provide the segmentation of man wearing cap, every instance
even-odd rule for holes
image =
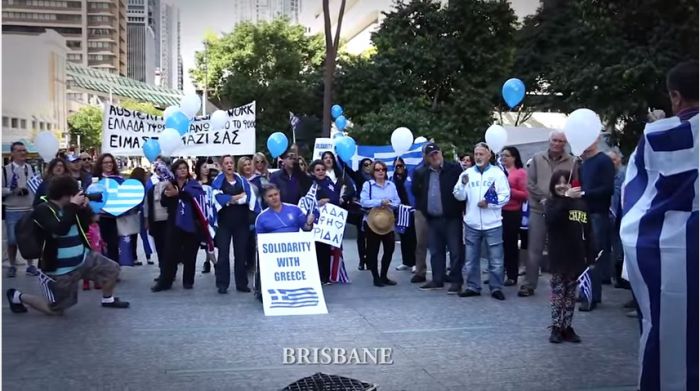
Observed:
[[[82,190],[86,190],[91,183],[91,174],[83,170],[83,162],[80,157],[76,154],[71,154],[67,156],[68,168],[70,174],[80,185]]]
[[[449,280],[452,284],[448,290],[448,294],[458,294],[463,282],[460,258],[460,251],[462,230],[461,217],[464,205],[453,197],[452,193],[454,185],[458,180],[462,170],[458,163],[445,161],[439,146],[431,142],[426,145],[424,151],[427,158],[428,168],[416,189],[420,191],[416,196],[417,209],[424,214],[428,222],[428,245],[431,256],[432,280],[420,287],[424,290],[443,289],[446,278],[446,257],[445,248],[447,247],[450,253],[450,273]]]

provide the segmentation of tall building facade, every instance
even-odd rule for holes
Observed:
[[[178,8],[165,2],[161,2],[160,13],[160,19],[161,23],[160,30],[160,66],[158,70],[160,78],[160,86],[182,90],[182,69],[180,29],[180,16]]]
[[[156,63],[156,39],[152,5],[152,1],[148,0],[128,0],[127,21],[128,28],[127,51],[127,77],[150,84],[154,84]]]
[[[245,22],[252,22],[254,23],[273,20],[280,17],[287,17],[291,23],[296,24],[300,22],[302,6],[302,0],[236,0],[236,5],[234,15],[234,24]]]
[[[126,0],[76,0],[54,1],[30,0],[2,0],[2,23],[3,33],[39,35],[49,30],[54,30],[65,38],[68,49],[67,60],[87,66],[123,75],[127,75],[127,29]]]

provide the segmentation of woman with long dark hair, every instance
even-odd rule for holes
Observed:
[[[42,197],[46,196],[50,180],[55,177],[62,176],[67,174],[67,169],[65,161],[63,159],[55,158],[50,161],[43,175],[43,179],[41,183],[38,187],[33,201],[33,206],[37,206],[39,204],[43,202]]]
[[[100,233],[107,246],[106,256],[116,262],[119,262],[119,235],[117,227],[116,217],[106,213],[101,213],[99,221]],[[110,178],[121,184],[125,180],[120,175],[118,168],[117,162],[113,155],[109,153],[104,153],[98,157],[94,166],[93,177],[99,180],[106,178]]]
[[[519,254],[518,241],[522,218],[522,209],[523,203],[527,201],[528,196],[527,183],[527,172],[523,167],[523,163],[518,149],[509,145],[503,149],[500,156],[504,167],[507,172],[507,176],[510,189],[510,201],[502,208],[503,230],[504,263],[506,275],[505,286],[512,286],[517,284],[519,267]]]
[[[205,241],[208,246],[209,253],[213,253],[213,242],[210,238],[206,220],[196,200],[201,198],[204,192],[200,184],[192,178],[188,164],[185,160],[179,159],[171,167],[175,179],[167,183],[160,203],[168,209],[168,216],[166,238],[166,258],[157,283],[151,288],[152,292],[157,292],[170,289],[177,273],[178,263],[183,263],[183,289],[193,289],[197,253],[201,242]]]
[[[340,206],[340,189],[327,175],[326,166],[322,160],[316,160],[311,163],[310,168],[313,174],[313,183],[317,185],[316,196],[318,202],[318,206],[321,207],[328,203]],[[322,283],[329,283],[330,277],[331,255],[332,249],[330,245],[324,243],[316,242],[315,245],[320,278]]]
[[[401,202],[402,208],[408,215],[406,221],[399,220],[400,223],[406,223],[406,225],[397,225],[400,237],[402,260],[402,264],[396,267],[397,270],[408,270],[415,266],[416,252],[416,236],[413,213],[408,212],[407,208],[411,206],[415,207],[415,199],[411,191],[408,179],[408,173],[405,162],[401,157],[397,157],[394,162],[394,173],[390,180],[394,183]]]

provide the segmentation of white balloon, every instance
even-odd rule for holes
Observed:
[[[180,103],[180,108],[187,116],[191,118],[195,116],[200,110],[202,106],[202,101],[200,97],[196,94],[189,94],[182,97]]]
[[[210,130],[219,130],[224,129],[225,125],[229,120],[229,116],[227,111],[221,110],[217,110],[211,114],[210,125]]]
[[[179,106],[174,106],[174,105],[166,108],[163,113],[163,119],[165,120],[171,115],[176,112],[180,110]]]
[[[175,151],[179,148],[183,146],[183,142],[181,136],[177,130],[172,128],[168,128],[163,131],[159,136],[158,141],[160,145],[162,154],[164,156],[172,156]]]
[[[410,150],[413,143],[413,134],[408,128],[404,127],[399,127],[392,132],[391,139],[391,143],[394,150],[398,156]]]
[[[506,146],[507,142],[507,132],[502,126],[498,125],[491,125],[487,130],[485,134],[485,140],[489,147],[494,153],[498,153]]]
[[[577,156],[581,156],[583,152],[597,141],[603,127],[600,118],[594,111],[584,108],[576,110],[570,114],[565,123],[564,130],[568,143],[570,144],[572,153]]]
[[[415,144],[424,143],[428,141],[425,137],[421,136],[420,136],[416,138],[414,142]]]
[[[34,140],[35,148],[36,146],[37,151],[44,161],[49,161],[54,159],[59,149],[59,141],[52,132],[48,131],[42,131],[37,134]]]

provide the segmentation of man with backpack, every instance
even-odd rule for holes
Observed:
[[[7,241],[8,255],[10,266],[7,273],[7,278],[12,278],[16,276],[17,270],[16,266],[17,250],[17,243],[15,235],[15,227],[20,219],[25,215],[31,211],[34,195],[28,190],[27,181],[35,175],[33,168],[26,162],[27,154],[27,147],[21,142],[14,142],[11,146],[11,151],[12,161],[7,165],[3,167],[2,178],[2,204],[3,220],[5,220],[5,233]],[[38,275],[38,269],[33,265],[31,260],[27,259],[27,265],[26,274],[32,276]]]
[[[78,182],[70,176],[52,178],[48,191],[48,201],[37,206],[31,214],[19,221],[17,234],[19,239],[20,251],[24,254],[41,249],[38,254],[41,271],[40,276],[41,287],[46,299],[33,295],[25,294],[15,289],[8,289],[6,293],[12,313],[27,313],[25,305],[49,315],[62,315],[64,310],[77,304],[78,286],[81,279],[93,280],[101,285],[103,293],[102,306],[110,308],[127,308],[130,304],[113,296],[113,290],[121,269],[117,263],[90,249],[85,230],[89,226],[91,215],[87,199],[79,188]]]

